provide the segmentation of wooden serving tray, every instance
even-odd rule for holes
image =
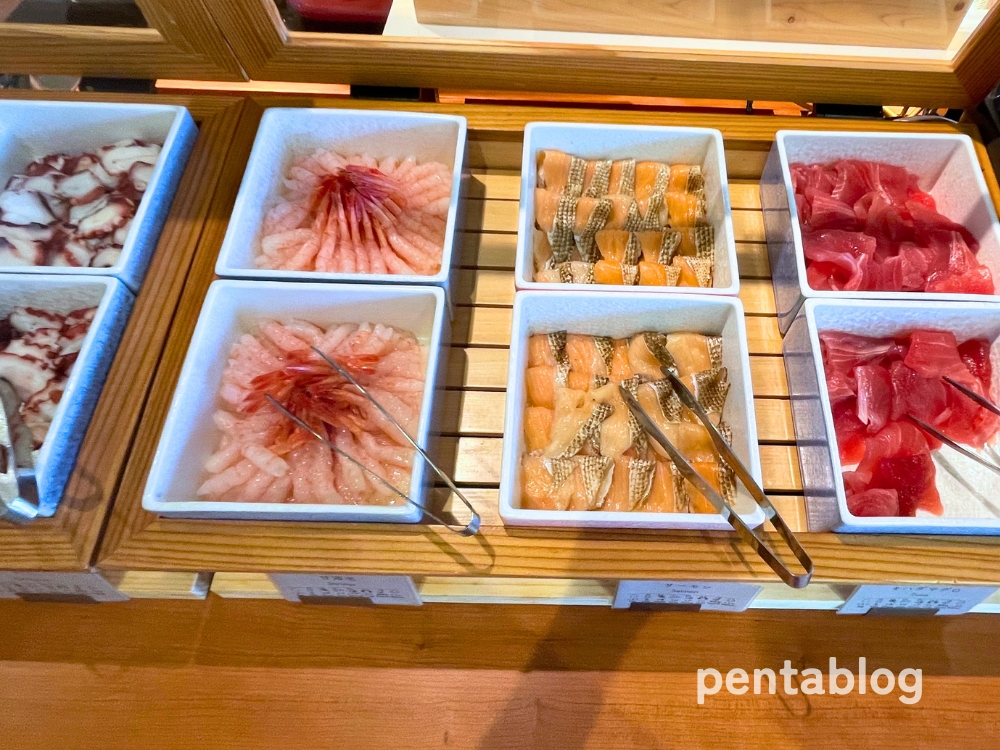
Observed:
[[[241,98],[218,96],[167,96],[3,91],[0,98],[178,104],[188,107],[200,130],[144,282],[91,422],[65,495],[55,516],[22,526],[0,522],[0,570],[55,571],[88,570],[129,455],[133,439],[202,231],[208,216],[208,206],[225,169],[227,153],[245,101]]]
[[[816,562],[816,582],[831,584],[870,582],[1000,582],[1000,538],[850,536],[807,533],[796,451],[756,185],[776,130],[784,128],[897,132],[964,132],[978,138],[972,127],[939,123],[906,123],[496,106],[348,102],[307,98],[262,97],[249,100],[208,218],[132,450],[98,559],[99,568],[125,570],[212,570],[228,582],[230,595],[275,595],[265,576],[248,574],[274,572],[393,573],[417,576],[423,591],[445,600],[451,592],[517,579],[544,599],[554,583],[600,599],[620,579],[778,580],[732,533],[505,529],[497,510],[507,351],[510,331],[519,172],[524,125],[534,120],[680,125],[719,128],[725,140],[748,333],[765,487]],[[450,467],[484,516],[481,535],[461,539],[434,525],[404,525],[215,521],[164,519],[143,511],[140,503],[145,479],[202,300],[213,277],[213,269],[259,117],[266,106],[396,109],[461,114],[469,120],[469,159],[473,172],[443,416],[443,466]],[[1000,191],[983,147],[976,146],[994,201],[1000,203]]]

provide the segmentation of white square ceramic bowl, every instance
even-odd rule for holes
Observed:
[[[770,263],[780,330],[785,333],[801,302],[807,298],[835,299],[839,298],[903,300],[908,299],[932,303],[943,301],[999,301],[1000,297],[984,295],[870,291],[844,292],[811,289],[807,281],[805,259],[789,166],[793,163],[823,163],[843,158],[881,161],[906,168],[920,177],[919,186],[934,197],[940,213],[966,226],[980,243],[978,259],[990,269],[995,283],[1000,284],[1000,226],[971,140],[967,135],[935,134],[836,133],[804,131],[778,131],[761,179],[760,188]]]
[[[434,287],[317,284],[224,280],[213,283],[204,303],[173,398],[143,494],[143,508],[169,517],[275,520],[417,522],[422,512],[410,503],[391,506],[368,506],[317,504],[212,502],[196,500],[196,490],[207,477],[203,467],[208,456],[217,449],[220,434],[211,419],[219,404],[217,395],[232,343],[262,320],[302,319],[325,328],[336,323],[378,322],[412,332],[426,351],[427,376],[416,440],[427,451],[434,422],[435,392],[448,357],[440,352],[449,342],[444,290]],[[417,455],[414,462],[410,497],[422,504],[433,473]]]
[[[809,299],[802,305],[784,339],[784,353],[810,531],[835,531],[847,533],[965,534],[1000,535],[1000,477],[945,446],[932,454],[937,468],[937,484],[945,509],[945,516],[889,517],[859,517],[848,511],[819,338],[821,331],[838,331],[873,337],[900,335],[921,328],[953,331],[960,343],[973,337],[992,340],[993,394],[1000,392],[1000,305],[979,303],[943,303],[923,306],[914,301],[878,301]]]
[[[53,274],[85,277],[100,276],[116,276],[134,291],[138,291],[156,246],[187,161],[197,136],[197,128],[186,108],[172,105],[0,100],[0,189],[4,186],[12,175],[19,173],[32,161],[50,154],[91,152],[120,140],[136,138],[161,144],[162,150],[150,181],[136,212],[118,263],[108,268],[76,268],[43,266],[23,267],[0,267],[1,272],[38,275]]]
[[[528,342],[529,335],[559,331],[623,338],[647,330],[662,332],[688,331],[723,336],[723,364],[728,368],[731,387],[722,417],[732,426],[734,451],[760,484],[761,474],[747,341],[742,304],[739,299],[698,295],[625,295],[618,293],[569,291],[547,292],[526,291],[515,294],[506,406],[500,500],[500,514],[506,524],[513,526],[730,530],[731,526],[719,514],[588,511],[546,511],[521,508],[520,466],[524,448],[523,423]],[[735,508],[750,526],[762,524],[764,513],[740,484]]]
[[[461,249],[459,240],[463,228],[462,197],[465,188],[466,118],[457,116],[386,111],[274,108],[266,112],[261,121],[216,266],[216,273],[223,277],[285,280],[412,284],[432,284],[448,288],[453,271],[459,266]],[[253,261],[259,253],[262,219],[278,199],[282,179],[294,160],[308,154],[316,148],[333,149],[344,153],[367,152],[378,158],[392,155],[400,157],[411,155],[422,161],[436,160],[453,168],[453,182],[440,272],[432,276],[412,275],[341,273],[258,269]]]
[[[556,291],[576,290],[625,292],[636,294],[715,294],[737,296],[739,291],[739,277],[723,142],[720,130],[702,128],[533,122],[527,125],[524,132],[515,280],[517,289],[532,290],[548,289]],[[628,158],[700,165],[704,173],[709,221],[715,232],[716,249],[712,288],[547,283],[533,281],[534,273],[533,249],[535,225],[534,193],[537,181],[537,154],[544,149],[557,149],[585,159],[619,159]]]
[[[77,455],[127,323],[133,303],[133,296],[123,284],[110,277],[34,276],[15,274],[0,274],[0,319],[5,318],[17,307],[33,307],[65,315],[75,310],[94,306],[98,308],[70,374],[47,435],[37,456],[36,473],[39,488],[40,516],[53,516],[64,493],[66,484],[73,470]]]

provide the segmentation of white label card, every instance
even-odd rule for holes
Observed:
[[[387,604],[419,606],[422,602],[411,577],[407,576],[383,576],[316,574],[269,574],[272,580],[279,589],[285,599],[294,602],[317,600],[350,599],[368,599],[374,604]]]
[[[116,602],[126,601],[130,598],[119,591],[99,574],[93,573],[13,572],[0,572],[0,598],[19,598],[42,601],[46,600],[71,602],[75,601]]]
[[[839,614],[866,614],[870,609],[889,610],[936,610],[937,615],[955,615],[967,613],[970,609],[983,601],[997,590],[995,586],[889,585],[866,585],[859,585],[838,611]]]
[[[620,581],[618,587],[613,608],[630,608],[633,604],[642,605],[676,605],[684,607],[697,607],[704,611],[740,612],[745,610],[762,589],[762,585],[754,584],[722,582],[660,581]]]

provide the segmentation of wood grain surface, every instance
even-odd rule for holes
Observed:
[[[150,28],[95,27],[91,26],[0,23],[0,71],[24,74],[51,74],[147,78],[152,79],[161,77],[240,81],[245,79],[245,74],[202,0],[136,0]]]
[[[764,565],[728,534],[573,531],[504,528],[496,513],[496,497],[502,441],[502,381],[510,330],[515,189],[511,171],[520,164],[520,133],[527,120],[549,118],[583,121],[657,120],[632,112],[406,104],[401,109],[462,113],[470,122],[470,153],[477,155],[479,217],[493,217],[489,232],[475,221],[469,222],[462,275],[453,330],[439,461],[454,470],[455,480],[478,492],[484,518],[483,534],[471,539],[454,538],[435,526],[193,521],[158,518],[141,510],[141,493],[159,433],[214,264],[261,110],[253,103],[247,107],[233,142],[226,174],[213,201],[185,292],[136,438],[99,559],[105,569],[155,570],[384,572],[420,575],[603,579],[633,578],[774,579]],[[793,440],[781,360],[781,339],[774,316],[752,181],[734,187],[735,211],[746,215],[738,224],[742,268],[748,267],[744,299],[766,491],[780,503],[795,528],[804,531],[798,458]],[[901,581],[1000,581],[1000,541],[982,538],[847,536],[803,533],[804,543],[816,562],[818,582]],[[688,115],[663,117],[665,123],[720,127],[725,138],[728,163],[761,164],[781,118]],[[302,98],[258,99],[259,105],[384,107],[391,105]],[[876,123],[874,130],[976,133],[965,125]],[[805,128],[858,129],[859,122],[801,120]],[[493,248],[491,266],[476,270],[484,246]],[[983,164],[988,182],[996,183],[991,168]],[[734,179],[755,180],[752,171]]]
[[[629,46],[445,39],[431,37],[403,38],[287,31],[272,0],[219,0],[208,7],[250,79],[263,80],[469,89],[755,100],[964,107],[979,102],[988,90],[978,69],[993,70],[995,63],[986,56],[994,48],[991,34],[999,22],[995,14],[984,23],[984,31],[970,40],[961,77],[952,61],[907,57],[905,52],[882,55],[849,55],[776,53],[740,53],[732,50],[649,48]],[[450,7],[469,8],[479,5],[468,0]],[[799,3],[816,8],[824,3]],[[863,12],[863,3],[854,12]]]
[[[63,500],[55,516],[21,527],[0,521],[0,570],[83,570],[89,566],[126,461],[152,379],[205,222],[207,205],[222,175],[231,136],[244,103],[241,99],[228,97],[179,97],[73,94],[73,100],[173,103],[188,107],[199,126],[199,134],[173,202],[158,245],[93,416]],[[44,95],[4,92],[3,97],[39,99]],[[44,98],[71,98],[45,93]]]
[[[6,698],[0,729],[6,746],[48,750],[105,750],[109,748],[251,750],[275,748],[392,750],[434,748],[465,750],[640,750],[706,748],[816,749],[993,748],[1000,728],[995,708],[1000,679],[996,617],[894,618],[846,617],[827,612],[665,613],[615,611],[601,607],[442,605],[370,608],[296,605],[280,601],[239,601],[211,597],[207,602],[141,601],[95,606],[0,602],[0,686]],[[855,673],[861,656],[872,669],[922,669],[920,703],[904,706],[898,689],[885,696],[854,691],[847,696],[790,694],[730,696],[725,690],[697,705],[697,669],[779,669],[786,659],[797,668],[828,669],[830,656]]]

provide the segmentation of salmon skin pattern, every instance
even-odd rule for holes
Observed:
[[[731,431],[723,418],[730,383],[722,359],[722,337],[685,332],[640,332],[628,338],[618,339],[562,331],[530,335],[528,342],[528,361],[525,373],[526,401],[523,423],[525,453],[521,457],[521,500],[523,508],[539,510],[574,510],[604,512],[675,512],[716,513],[714,506],[683,477],[661,447],[647,435],[624,401],[618,386],[628,388],[656,424],[708,482],[729,501],[736,497],[735,479],[729,467],[720,460],[707,430],[679,399],[661,368],[668,367],[682,379],[728,441]]]
[[[713,227],[708,223],[705,180],[700,166],[631,159],[611,160],[586,160],[558,150],[542,150],[537,158],[537,185],[534,196],[534,229],[533,248],[534,280],[539,282],[617,285],[712,287],[716,242]]]

